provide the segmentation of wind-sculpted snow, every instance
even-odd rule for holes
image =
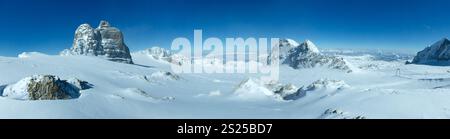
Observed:
[[[94,29],[88,24],[84,24],[80,25],[76,31],[73,43],[73,47],[67,50],[62,51],[60,55],[80,55],[97,56],[104,57],[109,60],[119,62],[127,63],[132,64],[133,62],[130,54],[129,49],[124,42],[124,38],[122,32],[118,29],[114,27],[110,26],[110,24],[106,21],[101,21],[101,22],[98,28]]]
[[[318,67],[324,67],[332,69],[336,69],[341,70],[347,72],[352,72],[351,68],[349,67],[347,62],[342,58],[334,56],[330,56],[321,54],[315,44],[308,40],[298,45],[293,40],[285,39],[281,39],[279,44],[277,44],[279,47],[279,52],[280,50],[279,56],[275,56],[271,55],[268,63],[275,58],[279,58],[281,63],[289,66],[295,69],[311,68]]]
[[[430,46],[419,52],[417,54],[412,61],[407,63],[415,64],[434,65],[449,66],[450,64],[450,41],[446,37]]]

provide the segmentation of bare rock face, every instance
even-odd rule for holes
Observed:
[[[417,53],[412,62],[408,62],[407,64],[419,64],[430,65],[449,66],[450,64],[450,41],[446,38],[445,38],[441,40],[428,47],[421,51]]]
[[[80,95],[79,91],[86,89],[82,87],[88,82],[79,81],[80,84],[72,84],[65,80],[61,80],[59,77],[51,75],[36,75],[34,76],[28,77],[21,80],[14,84],[6,86],[6,88],[4,88],[2,96],[20,100],[60,100],[78,98]],[[76,86],[80,85],[81,87]]]
[[[122,32],[118,29],[112,26],[106,21],[101,21],[99,26],[95,29],[88,24],[83,24],[79,26],[75,33],[74,41],[73,43],[73,47],[68,50],[64,50],[60,55],[81,55],[98,56],[102,56],[109,60],[119,62],[127,63],[132,64],[133,62],[130,54],[129,49],[124,42],[124,38]]]
[[[28,90],[29,99],[32,100],[47,100],[66,99],[70,99],[73,92],[75,92],[75,89],[71,87],[70,86],[67,82],[64,82],[60,80],[54,76],[50,76],[46,75],[48,76],[41,76],[40,78],[32,79],[28,85],[27,92]]]

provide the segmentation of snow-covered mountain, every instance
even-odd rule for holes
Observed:
[[[72,48],[62,51],[60,55],[79,55],[100,56],[112,61],[127,63],[133,63],[129,50],[129,49],[124,42],[124,38],[122,32],[118,29],[112,26],[106,21],[101,21],[99,25],[96,29],[92,28],[89,24],[83,24],[79,26],[75,32],[75,35]]]
[[[174,64],[178,65],[182,65],[187,62],[190,62],[190,58],[189,60],[188,57],[181,55],[172,53],[171,51],[160,47],[153,47],[148,49],[132,53],[133,57],[143,56],[145,57],[149,57],[153,59],[157,60]]]
[[[275,56],[271,55],[269,60],[273,60],[273,58],[279,58],[281,64],[285,64],[295,69],[309,68],[320,67],[326,67],[326,68],[342,70],[348,72],[352,72],[352,69],[349,67],[347,62],[343,58],[321,54],[319,50],[314,43],[308,40],[300,44],[290,39],[280,39],[279,45],[279,56]]]
[[[410,63],[415,64],[435,65],[443,65],[447,66],[450,65],[450,41],[446,38],[444,38],[439,41],[419,52],[417,54],[414,58]]]

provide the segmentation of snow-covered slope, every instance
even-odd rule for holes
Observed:
[[[262,84],[256,80],[261,75],[249,74],[175,74],[170,70],[171,63],[156,59],[144,53],[133,53],[133,60],[135,64],[127,64],[110,61],[96,57],[86,56],[55,56],[38,53],[24,53],[19,57],[0,57],[0,118],[450,118],[450,93],[450,70],[446,67],[442,67],[422,65],[405,65],[403,60],[385,61],[374,58],[369,55],[341,55],[341,57],[356,67],[359,71],[343,74],[342,71],[319,67],[294,69],[288,65],[280,65],[280,81],[272,84]],[[15,85],[22,80],[35,75],[54,75],[67,82],[81,87],[73,77],[88,83],[88,89],[79,90],[79,97],[65,100],[26,100],[9,97],[8,86]],[[288,99],[293,95],[295,99]]]

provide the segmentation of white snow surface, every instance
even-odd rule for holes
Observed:
[[[325,81],[330,86],[326,89],[319,89],[309,90],[304,97],[290,101],[280,101],[275,97],[270,97],[273,92],[269,89],[263,87],[255,80],[261,75],[253,74],[177,74],[165,77],[167,72],[171,72],[170,63],[161,61],[151,58],[144,53],[133,53],[134,64],[127,64],[115,62],[89,56],[58,56],[34,54],[23,54],[21,58],[11,57],[0,57],[0,95],[4,92],[6,86],[16,83],[24,78],[36,75],[54,75],[64,79],[75,78],[92,83],[92,88],[80,91],[81,96],[75,99],[61,100],[26,101],[13,99],[6,97],[0,97],[0,118],[148,118],[168,119],[175,118],[288,118],[305,118],[309,119],[324,118],[351,118],[358,116],[370,119],[387,118],[450,118],[450,68],[445,66],[405,65],[405,60],[385,61],[373,59],[366,55],[339,55],[358,69],[351,73],[343,73],[339,71],[323,68],[294,69],[286,65],[280,65],[280,84],[292,84],[298,87],[307,87],[316,82]]]

